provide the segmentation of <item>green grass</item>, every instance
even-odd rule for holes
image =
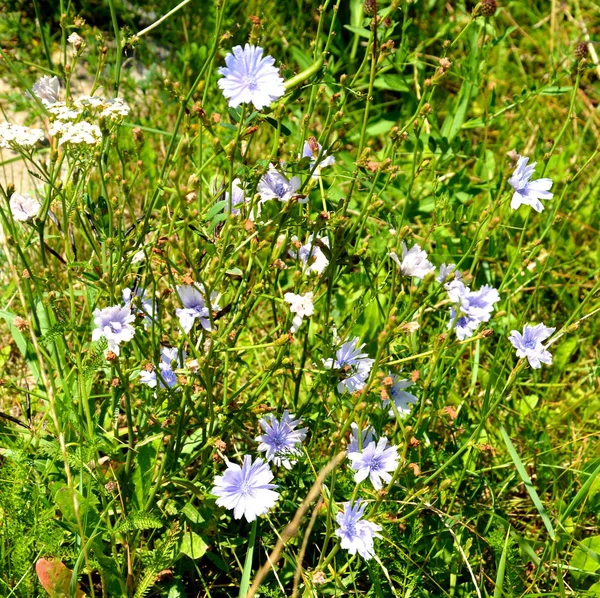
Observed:
[[[598,423],[599,263],[598,46],[583,61],[574,54],[578,43],[597,37],[598,8],[593,2],[507,2],[490,17],[472,17],[473,3],[378,1],[379,23],[364,15],[362,1],[191,1],[139,38],[135,35],[178,6],[178,2],[61,2],[6,3],[0,9],[0,110],[7,121],[46,127],[49,115],[24,93],[45,73],[68,81],[73,98],[98,86],[97,95],[124,98],[132,110],[120,126],[104,127],[102,144],[83,155],[46,143],[26,157],[5,149],[0,155],[0,412],[0,597],[47,597],[35,569],[41,558],[66,565],[53,595],[124,596],[246,596],[291,596],[514,597],[600,595],[600,439]],[[260,418],[289,409],[309,431],[294,469],[273,468],[280,496],[275,508],[252,524],[215,505],[213,480],[246,454],[256,457]],[[492,319],[461,343],[448,327],[450,301],[438,281],[404,277],[387,254],[401,254],[401,242],[421,245],[436,266],[453,261],[474,290],[488,283],[501,291]],[[263,111],[229,108],[216,82],[228,51],[249,41],[266,49],[287,82],[286,96]],[[147,330],[139,317],[134,338],[114,361],[104,359],[105,344],[92,341],[94,309],[119,304],[122,290],[138,285],[157,299],[158,320]],[[283,161],[301,180],[308,203],[268,201],[256,221],[224,215],[222,194],[239,177],[253,195],[269,164]],[[392,482],[377,492],[368,480],[356,485],[347,459],[331,462],[346,447],[352,422],[371,426],[398,448],[400,460]],[[333,354],[335,333],[344,340],[358,336],[375,363],[365,389],[353,395],[337,392],[338,377],[321,363]],[[368,500],[366,517],[383,528],[369,562],[339,547],[335,516],[346,500]],[[186,336],[178,326],[176,286],[193,280],[220,294],[211,334],[197,326]],[[510,209],[515,151],[537,162],[536,177],[552,177],[554,197],[539,214],[527,206]],[[516,356],[507,334],[530,322],[554,327],[552,364],[536,371]],[[156,391],[139,383],[139,371],[159,361],[161,345],[177,347],[198,363],[181,369],[177,389]],[[390,419],[380,404],[389,372],[411,379],[418,401],[407,418]],[[320,275],[306,275],[288,252],[312,232],[328,238],[328,268]],[[12,220],[8,201],[14,192],[35,194],[53,214],[25,224]],[[312,180],[308,160],[298,159],[305,141],[313,135],[337,161]],[[284,293],[314,293],[315,313],[291,336],[292,317]],[[75,30],[87,44],[76,59],[66,39]],[[131,262],[141,248],[147,259]],[[275,551],[275,572],[266,557]]]

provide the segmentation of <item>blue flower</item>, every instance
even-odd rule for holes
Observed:
[[[97,328],[92,331],[92,340],[96,341],[103,337],[108,341],[108,350],[119,356],[121,343],[130,341],[134,337],[135,329],[132,325],[135,319],[135,315],[131,313],[130,306],[117,306],[107,307],[103,309],[96,309],[93,313]]]
[[[272,199],[277,199],[282,202],[287,202],[295,195],[296,191],[300,188],[301,184],[299,177],[295,176],[288,180],[286,176],[281,173],[270,164],[268,172],[259,180],[257,190],[262,201],[266,201]]]
[[[397,469],[398,457],[397,447],[393,446],[386,448],[387,444],[387,437],[381,437],[377,443],[373,441],[368,444],[362,451],[350,452],[346,455],[351,462],[351,466],[356,472],[354,476],[355,482],[359,483],[369,477],[375,489],[379,491],[382,487],[382,480],[388,484],[393,477],[389,474]]]
[[[335,530],[335,534],[340,538],[340,546],[352,555],[358,552],[360,556],[367,560],[371,559],[374,555],[374,538],[381,536],[377,533],[382,529],[379,525],[362,519],[366,506],[366,502],[358,500],[353,506],[350,502],[343,503],[343,511],[336,514],[336,520],[339,527]]]
[[[418,400],[416,396],[403,390],[415,384],[411,381],[406,379],[402,379],[398,376],[389,374],[391,378],[392,382],[389,395],[394,403],[396,410],[401,417],[404,417],[410,414],[410,409]],[[390,399],[385,399],[382,405],[384,408],[390,405]],[[390,417],[395,417],[395,412],[393,408],[389,408],[389,413]]]
[[[543,211],[544,207],[540,200],[542,199],[547,200],[552,199],[553,195],[550,191],[554,182],[548,178],[543,178],[532,181],[530,180],[535,170],[536,163],[527,166],[529,158],[521,156],[519,156],[517,166],[512,176],[509,178],[508,183],[513,187],[514,191],[511,202],[511,208],[516,209],[524,204],[530,206],[538,212]]]
[[[480,324],[489,321],[494,308],[494,304],[500,300],[500,296],[497,290],[489,285],[485,285],[476,291],[472,291],[460,280],[456,279],[445,285],[449,298],[455,304],[450,308],[451,320],[448,328],[454,328],[458,339],[463,340],[473,335]]]
[[[226,461],[227,469],[223,475],[215,477],[212,494],[219,497],[215,503],[233,511],[234,518],[239,519],[244,515],[249,523],[258,516],[267,513],[274,505],[280,496],[274,490],[277,486],[270,483],[273,478],[272,472],[262,459],[258,458],[253,462],[249,455],[245,455],[242,466]]]
[[[542,363],[549,365],[552,363],[552,356],[545,346],[541,343],[552,335],[555,329],[539,324],[534,326],[528,325],[524,326],[522,334],[515,330],[512,330],[508,338],[515,348],[518,357],[527,359],[532,368],[537,369],[541,368]]]
[[[297,248],[288,251],[290,256],[300,261],[303,265],[303,271],[310,273],[314,272],[320,274],[325,270],[329,262],[329,260],[319,246],[321,244],[326,247],[329,247],[329,240],[327,236],[319,236],[312,234],[308,239],[307,243],[302,246],[296,237],[292,237],[292,241]]]
[[[310,164],[310,168],[313,173],[311,178],[319,178],[322,169],[336,163],[335,156],[331,155],[327,156],[327,151],[322,149],[322,145],[318,143],[314,137],[312,137],[304,143],[302,157],[311,159]],[[320,154],[321,158],[317,164],[317,161]]]
[[[133,309],[135,297],[139,298],[141,310],[144,316],[144,324],[147,329],[150,328],[155,320],[155,311],[156,307],[154,297],[148,296],[146,290],[145,290],[138,287],[134,290],[127,288],[122,290],[122,298],[125,305]]]
[[[440,266],[439,270],[439,274],[436,278],[436,281],[443,284],[456,268],[456,265],[452,263],[446,264],[445,263]],[[460,279],[460,273],[457,273],[455,276],[456,279]]]
[[[232,182],[231,189],[231,194],[226,190],[224,194],[224,199],[226,202],[224,209],[226,213],[236,216],[240,214],[240,207],[249,201],[246,195],[239,178],[235,178]]]
[[[293,420],[294,416],[289,414],[288,410],[284,410],[281,420],[277,420],[271,413],[267,415],[258,422],[265,433],[255,439],[261,443],[258,447],[259,451],[264,452],[268,462],[272,462],[277,466],[283,466],[289,470],[295,462],[295,458],[302,454],[300,448],[301,445],[306,436],[307,429],[303,428],[296,430],[295,427],[301,424],[301,419]]]
[[[198,285],[182,285],[175,288],[184,307],[176,309],[176,314],[179,319],[182,329],[187,333],[189,333],[194,324],[195,320],[199,319],[201,326],[206,330],[211,330],[211,326],[209,308],[201,291]],[[214,311],[219,309],[217,293],[213,292],[211,295],[211,307]]]
[[[360,353],[365,344],[358,346],[359,338],[355,337],[352,341],[346,342],[337,350],[335,359],[331,358],[324,360],[323,364],[326,368],[339,370],[344,373],[346,377],[338,383],[337,389],[339,393],[350,392],[351,394],[364,388],[374,362],[366,353]]]
[[[140,382],[152,388],[158,387],[161,388],[167,387],[171,388],[177,384],[177,376],[174,371],[173,366],[173,362],[177,362],[175,367],[183,367],[183,362],[186,356],[183,350],[181,359],[177,348],[171,348],[163,347],[161,351],[161,360],[159,365],[160,375],[160,380],[154,368],[152,371],[143,370],[139,373]]]
[[[351,439],[347,447],[347,453],[357,452],[375,440],[375,430],[370,426],[368,426],[361,431],[361,442],[359,448],[359,435],[358,426],[354,421],[351,425]]]
[[[219,88],[223,91],[223,95],[229,100],[229,107],[234,108],[243,103],[252,103],[256,109],[260,110],[285,95],[284,81],[274,66],[274,59],[270,56],[262,57],[263,53],[262,48],[246,44],[244,48],[240,46],[235,46],[230,54],[225,57],[226,67],[219,68],[219,73],[225,76],[218,81]]]
[[[433,264],[428,260],[428,256],[426,252],[420,248],[418,244],[413,245],[409,251],[407,248],[406,243],[402,242],[402,260],[400,260],[394,251],[390,252],[389,256],[397,265],[400,269],[401,273],[406,276],[422,279],[435,270]]]

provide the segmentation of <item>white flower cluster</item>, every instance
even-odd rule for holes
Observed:
[[[82,121],[74,123],[67,121],[56,120],[50,128],[50,134],[54,136],[58,137],[60,146],[67,144],[71,146],[84,144],[85,145],[94,146],[98,144],[102,141],[102,134],[99,127],[86,121]]]
[[[0,148],[11,149],[23,149],[27,150],[31,149],[45,138],[42,129],[18,125],[6,122],[0,122]]]

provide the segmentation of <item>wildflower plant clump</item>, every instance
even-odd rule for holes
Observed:
[[[592,9],[583,5],[561,20],[545,6],[430,2],[427,8],[395,1],[275,3],[191,2],[94,3],[85,1],[57,6],[11,2],[0,8],[0,279],[0,488],[1,596],[59,596],[406,596],[591,595],[598,592],[598,475],[598,327],[600,272],[598,253],[598,61],[593,49]]]

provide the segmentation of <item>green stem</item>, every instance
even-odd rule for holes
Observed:
[[[246,598],[250,585],[250,580],[252,569],[253,556],[258,523],[258,519],[254,519],[252,523],[251,531],[244,566],[240,587],[239,598]]]

